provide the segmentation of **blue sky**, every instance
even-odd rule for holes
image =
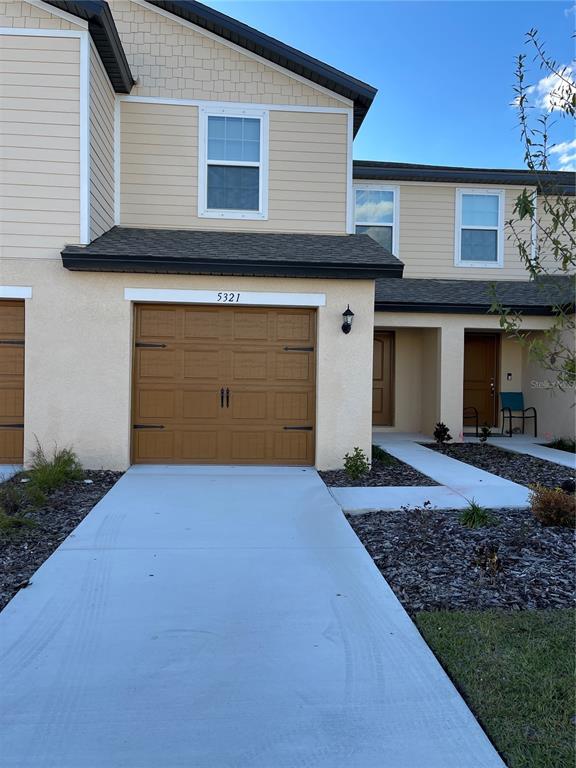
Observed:
[[[509,105],[513,97],[515,56],[527,49],[523,37],[530,28],[537,27],[551,55],[566,66],[574,59],[573,27],[576,19],[574,0],[486,0],[480,2],[461,0],[399,0],[391,1],[337,0],[205,0],[207,4],[377,87],[379,92],[355,141],[355,158],[364,159],[487,167],[523,167],[523,150],[519,137],[515,112]],[[576,142],[552,157],[554,167],[576,167]],[[555,142],[571,144],[575,137],[573,126],[565,119],[555,128]],[[544,75],[538,69],[532,69],[535,83]]]

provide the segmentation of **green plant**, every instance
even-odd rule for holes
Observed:
[[[378,445],[372,445],[372,460],[386,465],[390,465],[394,463],[394,458],[386,451]]]
[[[573,438],[557,438],[549,443],[545,444],[547,447],[567,452],[576,453],[576,440]]]
[[[16,516],[21,512],[25,503],[25,497],[22,488],[12,483],[5,483],[0,486],[0,510],[10,516]]]
[[[34,527],[35,523],[31,520],[20,515],[11,515],[0,509],[0,533],[9,534],[15,533],[24,528]]]
[[[358,480],[370,471],[370,464],[368,458],[365,453],[361,448],[355,447],[352,454],[347,453],[344,458],[344,469],[348,477],[352,480]]]
[[[492,433],[490,427],[486,424],[485,424],[481,427],[480,431],[480,435],[479,439],[481,443],[486,443]]]
[[[475,529],[488,526],[494,524],[494,519],[488,511],[482,507],[472,498],[468,503],[468,507],[463,510],[460,514],[459,519],[462,525],[469,528]]]
[[[542,525],[551,526],[576,527],[576,498],[573,493],[568,493],[560,488],[550,488],[539,485],[532,485],[530,489],[530,501],[532,514]]]
[[[435,426],[433,434],[435,440],[437,444],[442,445],[452,440],[452,436],[450,435],[448,427],[442,422],[438,422]]]
[[[59,449],[55,446],[52,456],[48,457],[41,446],[37,441],[37,447],[31,456],[30,468],[26,474],[30,482],[26,485],[26,492],[32,502],[37,504],[42,503],[46,495],[70,481],[82,479],[84,473],[76,454],[69,448]]]

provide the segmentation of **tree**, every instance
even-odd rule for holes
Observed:
[[[550,156],[566,145],[552,143],[551,132],[556,124],[576,117],[576,84],[571,67],[561,65],[547,54],[535,28],[526,33],[526,44],[532,49],[534,66],[545,75],[539,79],[540,88],[528,82],[530,73],[526,53],[516,57],[514,104],[517,110],[526,166],[532,173],[535,185],[530,189],[525,188],[516,199],[513,218],[506,222],[507,237],[513,241],[530,278],[538,283],[546,303],[553,307],[552,326],[541,335],[522,332],[522,315],[505,307],[498,299],[496,292],[492,309],[500,314],[500,326],[527,347],[531,357],[554,376],[554,382],[561,390],[576,385],[576,359],[574,345],[574,277],[576,262],[576,197],[567,193],[566,187],[550,169]]]

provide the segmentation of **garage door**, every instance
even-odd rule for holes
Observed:
[[[24,302],[3,300],[0,303],[0,464],[22,463],[23,458],[24,379]]]
[[[316,315],[314,310],[254,308],[225,306],[137,305],[135,331],[132,452],[134,463],[314,464]]]

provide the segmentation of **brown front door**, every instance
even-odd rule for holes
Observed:
[[[498,334],[488,333],[465,333],[464,360],[464,408],[473,406],[478,410],[479,426],[486,424],[491,427],[497,424],[499,338]],[[469,431],[473,430],[472,419],[466,419],[465,429]]]
[[[24,301],[1,300],[0,305],[0,464],[22,463],[23,458],[24,381]]]
[[[133,460],[139,463],[314,464],[316,315],[314,310],[254,308],[249,307],[165,305],[140,305],[136,307],[133,412]]]
[[[394,388],[393,384],[394,368],[394,333],[390,331],[376,331],[374,337],[373,378],[373,424],[381,426],[393,426],[393,400]]]

